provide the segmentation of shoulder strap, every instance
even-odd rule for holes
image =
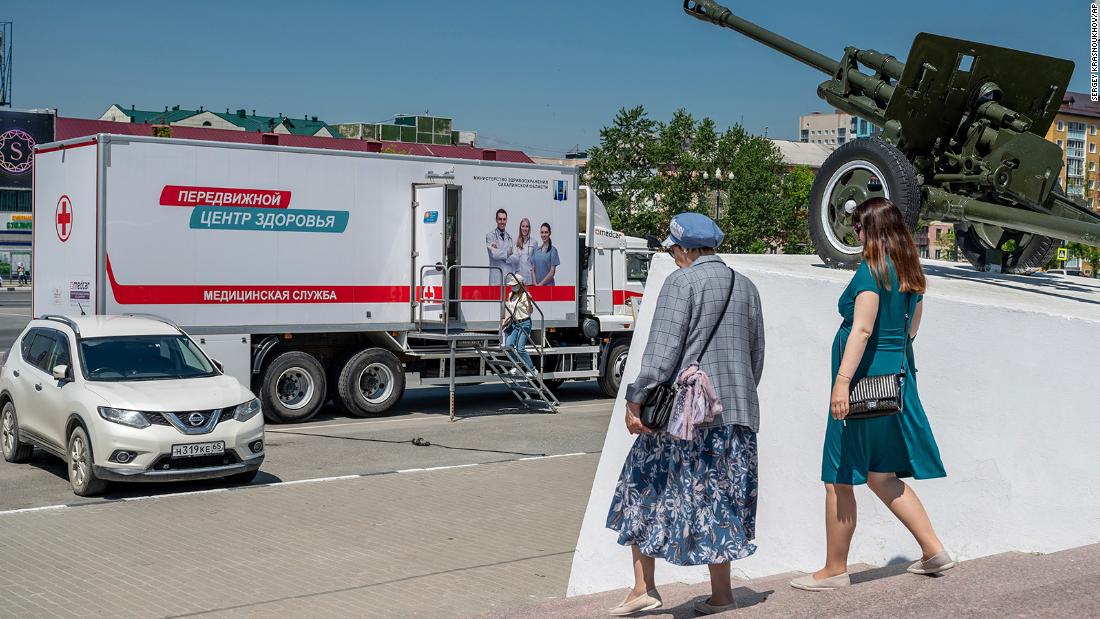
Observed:
[[[719,316],[718,320],[712,329],[699,355],[700,361],[705,353],[721,324],[722,320],[725,316],[732,296],[734,292],[736,272],[731,268],[729,268],[730,274],[730,288],[725,300],[722,311]]]
[[[915,305],[913,302],[913,292],[906,292],[905,323],[903,338],[902,363],[901,374],[906,374],[905,368],[907,363],[908,351],[910,335],[910,327],[912,314],[915,313]]]

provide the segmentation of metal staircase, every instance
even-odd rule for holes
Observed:
[[[502,269],[498,267],[455,265],[429,265],[421,267],[414,305],[418,327],[416,338],[445,341],[450,351],[450,419],[455,421],[455,357],[459,346],[473,347],[490,373],[496,375],[510,390],[526,409],[558,413],[559,401],[543,380],[541,369],[529,371],[515,348],[490,344],[489,341],[502,341],[503,332],[465,331],[450,315],[455,303],[494,303],[500,306],[500,320],[511,313],[505,302],[507,296]],[[451,298],[449,282],[462,270],[477,270],[496,271],[501,279],[500,297],[489,300],[461,300]],[[532,307],[539,316],[538,340],[533,335],[530,342],[535,349],[541,367],[545,355],[546,347],[545,315],[533,298]],[[425,305],[441,305],[441,315],[434,331],[427,330],[424,315]],[[442,277],[442,295],[435,295],[433,287],[425,285],[425,275],[439,273]],[[460,330],[452,331],[457,326]]]
[[[500,378],[526,409],[552,412],[557,413],[560,402],[542,379],[539,371],[529,370],[516,349],[512,347],[488,346],[477,344],[475,348],[489,370]]]

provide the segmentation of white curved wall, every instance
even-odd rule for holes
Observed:
[[[963,560],[1007,551],[1050,552],[1100,541],[1100,392],[1096,378],[1100,363],[1100,281],[1039,275],[1031,278],[986,274],[941,262],[925,262],[929,283],[921,331],[915,343],[919,387],[949,475],[944,479],[913,482],[945,544]],[[756,555],[733,564],[734,575],[749,577],[820,568],[824,560],[823,489],[819,480],[821,449],[828,405],[830,346],[840,321],[835,304],[852,273],[822,268],[814,256],[723,256],[729,264],[754,281],[760,291],[766,324],[766,362],[761,389],[760,486]],[[568,593],[574,595],[603,591],[631,584],[630,554],[603,525],[613,489],[633,437],[624,431],[622,390],[608,432],[574,558]],[[920,555],[914,540],[865,486],[857,490],[860,520],[849,561],[880,565]],[[643,303],[623,385],[635,377],[651,319],[651,304]],[[658,582],[705,580],[706,567],[675,568],[658,561]],[[650,274],[645,299],[654,299],[665,277],[675,268],[670,259],[658,255]]]

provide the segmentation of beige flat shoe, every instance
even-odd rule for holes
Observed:
[[[939,573],[952,568],[956,566],[956,562],[945,549],[926,560],[919,560],[911,564],[906,570],[910,573],[928,575]]]
[[[649,590],[644,594],[631,599],[629,593],[625,599],[616,607],[609,609],[608,613],[613,616],[626,616],[638,612],[653,610],[661,607],[663,602],[656,590]]]
[[[735,600],[729,604],[723,605],[714,605],[709,603],[709,598],[703,600],[699,600],[694,603],[694,610],[698,613],[705,615],[717,614],[728,610],[732,610],[738,608],[737,600]]]
[[[850,579],[848,573],[844,573],[839,575],[820,580],[816,580],[811,573],[790,581],[790,585],[795,588],[808,591],[825,591],[850,586]]]

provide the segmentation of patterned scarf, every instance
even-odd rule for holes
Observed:
[[[666,429],[671,436],[683,440],[693,440],[695,426],[711,422],[724,408],[707,374],[700,369],[698,362],[693,362],[682,371],[676,380],[679,387],[671,416]]]

